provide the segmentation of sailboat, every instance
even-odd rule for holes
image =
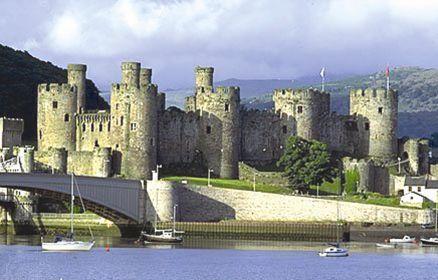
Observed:
[[[73,224],[74,216],[73,210],[74,202],[74,175],[72,172],[71,177],[71,195],[70,228],[70,233],[66,236],[56,236],[54,242],[44,242],[41,236],[42,248],[43,251],[89,251],[93,247],[95,243],[93,234],[89,225],[89,229],[92,240],[86,242],[82,241],[78,241],[74,239],[74,228]],[[76,183],[78,193],[83,209],[85,210],[84,204],[81,197],[80,193],[79,188]]]
[[[144,231],[141,232],[141,234],[140,238],[144,240],[145,243],[179,243],[183,242],[183,237],[180,235],[176,235],[178,234],[182,234],[185,232],[181,231],[177,231],[176,228],[176,209],[178,205],[176,203],[173,208],[173,225],[172,229],[166,229],[158,230],[157,227],[157,215],[156,213],[155,219],[154,232],[153,234],[149,234]]]
[[[339,228],[337,228],[336,231],[337,242],[334,244],[328,244],[331,246],[318,253],[319,256],[324,257],[345,257],[349,256],[348,249],[342,248],[340,247]],[[339,225],[339,205],[339,201],[337,201],[337,225]]]

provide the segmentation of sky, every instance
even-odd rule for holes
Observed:
[[[0,0],[0,43],[21,50],[26,50],[33,55],[65,68],[68,63],[83,63],[88,65],[87,76],[95,81],[101,90],[109,89],[110,83],[120,81],[120,62],[125,61],[140,61],[143,67],[153,68],[153,82],[158,84],[160,89],[187,87],[194,83],[193,70],[196,65],[215,67],[215,81],[230,78],[255,79],[291,79],[302,76],[318,75],[321,67],[325,67],[328,74],[363,74],[384,70],[387,64],[391,66],[418,66],[438,69],[438,0],[316,0],[312,1],[290,0],[104,0]]]

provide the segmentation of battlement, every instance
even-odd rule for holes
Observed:
[[[121,69],[124,70],[140,70],[141,64],[138,62],[122,62],[121,65]]]
[[[212,67],[206,67],[196,66],[195,68],[195,72],[196,74],[203,73],[213,74],[214,72],[214,68]]]
[[[393,89],[389,89],[389,92],[387,89],[381,88],[367,88],[365,89],[352,89],[350,92],[350,97],[352,98],[359,99],[363,98],[368,99],[374,98],[381,99],[392,98],[396,98],[397,96],[397,91]]]
[[[87,69],[87,66],[83,64],[68,64],[67,69],[69,71],[84,71],[84,73]]]
[[[48,84],[44,83],[45,84],[39,84],[38,87],[38,94],[45,94],[49,93],[54,94],[76,93],[77,93],[77,88],[74,86],[64,83],[52,83]]]
[[[331,95],[327,92],[323,91],[323,92],[313,88],[303,89],[295,89],[287,88],[285,89],[275,89],[273,94],[273,98],[276,99],[301,99],[325,97],[329,97]]]
[[[107,112],[100,112],[96,113],[87,113],[77,114],[76,116],[77,124],[87,122],[85,123],[93,122],[97,122],[102,123],[109,122],[111,118],[111,115]]]

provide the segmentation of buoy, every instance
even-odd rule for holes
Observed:
[[[107,253],[108,252],[110,251],[110,248],[108,244],[107,244],[105,249]]]

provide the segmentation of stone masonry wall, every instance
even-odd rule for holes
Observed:
[[[338,202],[334,200],[320,199],[305,197],[235,190],[210,187],[190,186],[180,186],[178,192],[180,215],[182,221],[217,221],[227,219],[254,221],[337,221],[337,210],[339,206],[340,219],[347,222],[392,223],[410,223],[417,224],[430,222],[431,216],[428,210],[419,210],[371,205],[348,202]]]

